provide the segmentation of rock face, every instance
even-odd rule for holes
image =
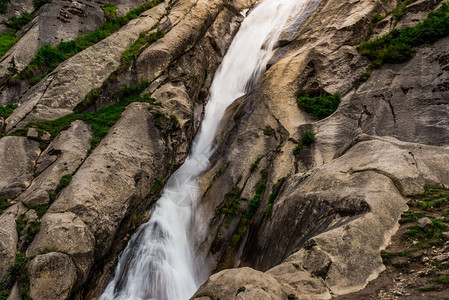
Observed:
[[[418,49],[410,61],[397,65],[386,65],[373,71],[370,78],[356,88],[354,84],[371,63],[355,47],[370,34],[371,18],[377,11],[385,15],[398,4],[389,0],[352,1],[324,0],[309,2],[310,17],[299,20],[284,32],[267,72],[248,94],[237,100],[227,111],[216,138],[216,147],[210,169],[202,175],[200,197],[196,217],[202,218],[207,228],[192,228],[192,238],[201,268],[214,272],[192,299],[327,299],[362,289],[384,269],[380,253],[388,244],[398,225],[397,221],[407,208],[407,197],[422,193],[424,184],[449,186],[448,91],[449,37]],[[17,296],[23,282],[5,275],[15,260],[17,250],[30,259],[20,272],[26,272],[30,280],[30,296],[34,299],[98,299],[109,279],[119,254],[135,228],[148,219],[165,180],[186,158],[203,114],[213,77],[246,12],[257,1],[247,0],[181,0],[162,3],[142,14],[105,39],[65,61],[33,87],[24,84],[16,87],[2,86],[0,104],[19,103],[18,108],[0,124],[0,132],[24,136],[2,136],[0,140],[0,198],[6,210],[0,216],[0,278],[13,295]],[[71,39],[93,30],[104,22],[103,2],[54,1],[33,13],[35,19],[19,33],[21,39],[0,62],[0,77],[8,77],[9,62],[14,57],[19,69],[23,69],[41,44]],[[114,106],[130,88],[146,83],[144,91],[159,102],[136,102],[129,104],[95,149],[91,149],[92,139],[98,139],[102,124],[70,119],[74,111],[83,114]],[[325,92],[342,94],[342,102],[335,114],[317,121],[297,106],[296,99],[302,94],[318,95]],[[439,1],[421,0],[409,5],[407,13],[397,24],[390,16],[379,22],[373,30],[374,36],[414,24],[439,5]],[[314,132],[315,141],[296,154],[292,153],[306,130]],[[234,215],[227,219],[225,205],[233,191],[237,191],[239,204]],[[145,1],[114,0],[121,15]],[[148,32],[165,31],[161,37],[135,49]],[[257,192],[260,199],[256,211],[249,218],[247,212]],[[31,122],[56,119],[44,132]],[[130,49],[134,51],[126,64],[121,57]],[[61,178],[70,173],[73,179],[59,186]],[[56,137],[49,134],[57,127],[62,129]],[[85,98],[94,88],[96,97]]]
[[[0,181],[0,196],[10,198],[14,198],[24,190],[30,184],[33,177],[33,168],[36,160],[40,154],[39,143],[35,141],[31,141],[24,137],[15,137],[11,136],[0,139],[0,174],[2,174]]]
[[[1,281],[9,270],[9,269],[14,262],[16,257],[16,251],[18,239],[17,233],[15,229],[16,225],[14,218],[10,216],[5,214],[5,215],[0,216],[0,276]]]
[[[55,0],[46,4],[38,10],[34,12],[33,1],[11,1],[8,8],[8,12],[0,21],[7,19],[24,11],[33,12],[34,19],[19,32],[20,40],[4,55],[0,61],[0,81],[3,85],[10,74],[10,68],[13,60],[18,72],[23,71],[37,52],[40,47],[47,44],[54,46],[63,41],[69,41],[93,31],[105,22],[104,12],[102,8],[108,3],[112,3],[116,4],[118,13],[123,14],[145,2],[141,0],[118,1],[95,1],[77,0],[73,1]],[[18,99],[11,99],[11,90],[5,89],[0,97],[0,104],[9,103]],[[19,95],[13,94],[15,98]],[[102,63],[106,65],[107,61]]]
[[[74,121],[68,130],[61,132],[40,156],[36,163],[35,170],[35,174],[40,174],[24,192],[19,195],[16,200],[22,202],[29,207],[37,205],[46,204],[50,201],[49,197],[49,193],[54,193],[59,183],[62,176],[68,174],[72,174],[79,166],[83,162],[88,150],[90,146],[90,140],[92,137],[90,126],[82,121]]]
[[[400,65],[386,66],[372,72],[372,77],[358,88],[353,88],[354,82],[370,63],[359,55],[354,46],[363,41],[368,18],[377,10],[390,11],[394,4],[387,1],[375,1],[350,4],[334,1],[323,1],[315,12],[299,30],[280,59],[276,60],[252,92],[243,97],[229,108],[217,138],[218,147],[212,169],[203,176],[204,192],[200,208],[211,229],[197,242],[216,271],[227,268],[249,266],[270,274],[298,299],[328,298],[361,289],[383,269],[380,251],[385,248],[397,227],[397,222],[402,212],[407,209],[405,197],[422,193],[424,184],[447,185],[447,149],[446,100],[448,96],[443,87],[447,73],[444,73],[447,37],[428,47],[418,49],[417,54],[408,62]],[[324,120],[316,121],[296,107],[296,96],[304,94],[318,94],[324,92],[344,94],[339,110]],[[258,173],[262,170],[266,175],[265,189],[259,208],[250,225],[246,225],[242,220],[263,176]],[[226,226],[222,207],[234,186],[238,187],[240,207],[236,217]],[[291,152],[307,129],[315,133],[316,141],[296,156]],[[216,288],[219,284],[208,281],[199,291],[211,297],[234,292],[222,285],[218,293]],[[432,1],[423,1],[420,6],[423,12],[436,6]],[[225,164],[225,169],[211,185],[212,179]],[[392,136],[398,139],[382,138],[376,136]],[[256,172],[251,166],[258,161]],[[232,240],[239,237],[237,245]],[[419,9],[413,6],[413,14]],[[341,13],[344,19],[337,17]]]

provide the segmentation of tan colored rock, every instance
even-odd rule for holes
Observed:
[[[223,300],[244,299],[261,299],[286,300],[288,295],[283,290],[281,285],[271,276],[256,270],[249,268],[241,268],[239,269],[233,269],[225,270],[211,276],[208,280],[195,294],[191,299],[202,299],[202,297],[212,297],[212,299],[218,298]]]
[[[30,296],[36,300],[57,300],[68,299],[72,288],[76,279],[76,270],[72,260],[68,255],[56,252],[53,252],[36,256],[29,264],[27,268],[28,275],[30,279]]]
[[[16,251],[18,239],[16,228],[16,224],[15,219],[11,216],[7,214],[2,214],[0,217],[0,282],[6,273],[7,273],[14,262],[16,257]]]
[[[155,179],[161,176],[153,170],[164,170],[168,162],[168,158],[164,151],[166,146],[159,130],[154,127],[152,115],[148,109],[150,105],[146,103],[134,103],[129,106],[122,115],[121,119],[110,130],[108,135],[85,161],[74,176],[69,186],[65,188],[59,197],[50,208],[48,212],[57,213],[72,212],[80,217],[96,238],[96,254],[98,258],[106,253],[112,242],[116,231],[121,221],[134,201],[138,202],[147,195]],[[43,233],[43,237],[52,233]]]
[[[72,213],[68,212],[64,213],[48,213],[42,218],[40,230],[27,250],[27,256],[35,256],[50,251],[55,251],[67,254],[74,259],[78,281],[81,282],[86,279],[93,261],[94,255],[95,239],[89,228],[79,217]]]
[[[7,299],[8,300],[22,300],[20,293],[18,282],[15,282],[13,286]]]
[[[72,174],[79,166],[83,162],[88,150],[90,147],[90,140],[92,137],[92,131],[89,125],[82,121],[78,120],[73,122],[69,129],[60,133],[40,156],[36,165],[36,171],[39,175],[24,192],[18,196],[17,201],[23,201],[29,207],[40,204],[45,204],[50,201],[48,193],[53,193],[59,183],[62,176],[68,174]]]
[[[31,141],[24,137],[11,136],[7,136],[0,139],[0,196],[11,198],[14,198],[30,185],[33,178],[33,171],[36,160],[40,154],[39,143],[35,141]]]
[[[63,63],[53,72],[47,76],[20,99],[21,104],[7,120],[7,131],[16,127],[19,122],[21,127],[32,120],[54,119],[71,113],[77,104],[81,102],[91,89],[99,87],[103,82],[119,65],[122,52],[133,44],[141,32],[154,26],[165,13],[166,5],[163,3],[146,12],[140,17],[131,21],[117,32],[107,38],[77,54]]]

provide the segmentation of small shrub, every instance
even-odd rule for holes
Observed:
[[[25,217],[25,213],[22,214],[17,217],[16,222],[16,228],[18,235],[19,237],[20,235],[22,230],[23,230],[27,223],[27,219]]]
[[[304,134],[301,141],[303,145],[308,145],[312,144],[315,140],[315,137],[312,131],[307,130]]]
[[[299,142],[297,146],[293,149],[293,154],[295,155],[299,155],[301,151],[304,147],[302,143],[303,142]]]
[[[237,293],[238,294],[245,291],[247,289],[243,286],[242,286],[238,288]]]
[[[339,94],[332,95],[328,94],[324,94],[316,97],[310,97],[306,95],[299,97],[297,101],[299,107],[303,109],[310,114],[318,118],[324,118],[330,115],[336,111],[341,101]]]
[[[372,17],[372,23],[377,23],[383,19],[385,17],[381,15],[380,12],[376,12]]]
[[[109,3],[103,7],[104,14],[106,18],[106,19],[111,20],[115,20],[117,17],[117,8],[114,3]]]
[[[72,175],[71,174],[67,174],[63,176],[62,177],[57,187],[57,190],[60,191],[66,187],[68,186],[72,179]]]
[[[37,215],[40,220],[47,210],[47,204],[41,204],[39,205],[31,206],[30,208],[35,210]]]
[[[4,210],[5,210],[12,205],[12,204],[7,201],[7,198],[3,197],[0,197],[0,214],[2,214]]]
[[[41,223],[40,221],[33,220],[28,223],[28,225],[24,239],[25,246],[26,245],[30,245],[37,233],[39,232]]]
[[[14,16],[12,17],[8,20],[2,22],[0,22],[16,32],[22,29],[22,27],[29,23],[31,20],[32,22],[33,16],[28,12],[24,12],[18,17]]]
[[[250,170],[251,174],[252,173],[257,169],[259,164],[261,160],[261,158],[259,158],[251,165]]]

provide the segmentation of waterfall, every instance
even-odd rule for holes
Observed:
[[[308,0],[264,0],[252,9],[241,25],[214,77],[204,118],[199,131],[193,142],[191,152],[184,163],[169,179],[149,221],[141,226],[130,240],[125,250],[121,253],[115,275],[99,300],[126,300],[161,299],[180,300],[190,298],[200,285],[188,236],[198,190],[197,179],[200,174],[207,170],[210,156],[213,152],[213,142],[217,129],[226,109],[232,102],[246,93],[265,71],[281,33],[288,27],[306,14],[310,14],[309,4],[318,1]]]

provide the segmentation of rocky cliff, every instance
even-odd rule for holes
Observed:
[[[309,1],[309,15],[285,30],[266,72],[250,92],[236,101],[227,111],[215,140],[217,146],[209,170],[201,176],[201,188],[195,218],[201,220],[191,233],[199,265],[213,273],[192,299],[327,299],[361,290],[385,269],[381,253],[389,244],[410,198],[423,193],[425,185],[449,186],[449,87],[449,37],[414,47],[413,57],[400,63],[376,65],[357,48],[364,41],[419,24],[430,11],[441,8],[441,0],[402,1],[383,0]],[[12,33],[17,40],[0,59],[0,213],[0,298],[12,299],[98,299],[107,284],[117,262],[117,257],[137,227],[148,219],[166,181],[185,159],[202,118],[213,76],[248,10],[258,1],[246,0],[111,1],[53,1],[36,8],[30,1],[8,2],[2,21],[29,11],[31,20]],[[298,97],[340,94],[341,102],[336,112],[321,119],[296,104]],[[2,25],[5,36],[10,34],[11,25]],[[305,134],[314,133],[310,142],[304,139]]]

